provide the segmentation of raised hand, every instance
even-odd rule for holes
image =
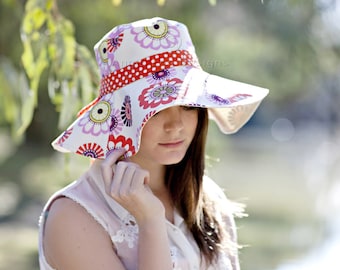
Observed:
[[[128,161],[130,160],[119,161],[121,156],[124,154],[124,149],[117,149],[101,163],[101,168],[105,184],[106,192],[134,216],[138,224],[145,223],[157,219],[165,219],[165,212],[164,207],[160,200],[153,194],[148,184],[150,180],[149,172],[143,169],[138,164]]]

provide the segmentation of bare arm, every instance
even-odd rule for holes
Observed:
[[[61,270],[91,270],[96,269],[109,270],[125,270],[114,250],[110,237],[105,231],[86,211],[86,210],[75,202],[67,198],[59,198],[53,203],[46,221],[44,239],[44,252],[47,260],[52,267]]]

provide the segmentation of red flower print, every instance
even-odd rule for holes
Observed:
[[[78,154],[85,155],[83,156],[94,158],[103,158],[104,156],[104,152],[101,146],[95,143],[87,143],[80,146],[76,152]]]
[[[181,80],[177,78],[173,78],[173,79],[162,82],[158,84],[152,85],[149,87],[144,89],[138,99],[140,103],[140,107],[141,106],[145,109],[150,108],[148,107],[154,108],[160,105],[161,104],[167,104],[171,102],[177,98],[180,87],[182,83],[182,81]]]
[[[107,155],[115,149],[120,149],[124,148],[126,151],[125,156],[131,156],[136,152],[131,138],[126,138],[125,136],[121,135],[120,135],[117,137],[115,137],[112,133],[109,137],[108,143],[107,146],[107,151],[106,155]]]
[[[73,131],[73,127],[69,129],[64,132],[63,134],[57,142],[58,145],[62,145],[65,140],[67,140],[72,133]]]
[[[107,42],[107,50],[111,53],[117,49],[121,44],[121,43],[123,40],[124,33],[120,33],[118,36],[114,36],[114,37],[108,39]]]
[[[142,122],[142,126],[141,124],[142,128],[148,120],[156,113],[156,110],[152,110],[154,111],[150,111],[144,118]]]

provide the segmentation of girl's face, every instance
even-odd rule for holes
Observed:
[[[177,106],[175,107],[171,107],[160,112],[155,115],[150,119],[148,121],[144,127],[142,132],[140,149],[135,156],[131,157],[131,160],[140,164],[150,161],[154,164],[169,165],[178,163],[183,159],[190,144],[195,134],[198,120],[198,109],[191,107]]]

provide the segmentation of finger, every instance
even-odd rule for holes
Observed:
[[[137,167],[133,165],[129,164],[127,164],[127,165],[125,168],[124,173],[121,179],[121,185],[120,183],[118,194],[121,199],[127,198],[126,197],[127,195],[128,197],[130,192],[131,194],[131,184],[137,169]]]
[[[123,182],[125,186],[126,185],[130,186],[131,178],[131,172],[127,174],[126,173],[127,168],[129,167],[134,168],[132,167],[136,167],[139,165],[132,163],[123,161],[116,163],[116,166],[114,174],[113,179],[110,185],[110,192],[111,196],[115,197],[119,197],[120,189]]]
[[[114,175],[113,175],[111,183],[110,181],[109,194],[114,198],[118,197],[119,196],[119,192],[122,179],[123,178],[126,166],[125,162],[118,162],[115,167]]]
[[[101,164],[101,170],[102,176],[104,180],[105,184],[106,192],[109,192],[109,188],[111,185],[112,180],[113,176],[113,168],[116,162],[119,158],[119,157],[123,155],[125,151],[124,149],[117,149],[113,151],[112,152]]]
[[[103,163],[106,164],[108,164],[108,166],[111,166],[117,162],[120,158],[124,158],[124,154],[126,150],[123,148],[116,148],[118,149],[114,149],[106,158]]]
[[[149,172],[143,169],[139,168],[138,168],[135,172],[132,179],[131,184],[131,189],[133,190],[148,187],[149,177],[150,179]]]

